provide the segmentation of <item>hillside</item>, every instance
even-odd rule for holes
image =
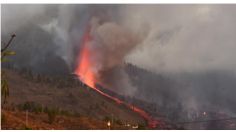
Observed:
[[[73,79],[73,77],[69,75],[64,77],[54,77],[36,76],[24,71],[25,72],[13,71],[15,70],[3,69],[6,73],[10,88],[10,95],[8,99],[7,105],[4,106],[3,112],[6,118],[6,122],[2,124],[2,129],[8,129],[8,125],[12,124],[6,123],[10,120],[18,121],[23,123],[25,120],[25,111],[20,108],[29,102],[41,106],[41,108],[56,109],[62,110],[69,114],[74,116],[65,117],[65,120],[62,114],[56,117],[62,119],[66,121],[73,120],[70,126],[66,126],[66,122],[62,125],[57,123],[52,126],[43,124],[46,118],[42,118],[45,116],[45,113],[36,114],[32,111],[29,112],[29,120],[29,124],[39,124],[34,126],[30,126],[34,129],[107,129],[106,122],[108,120],[112,120],[115,124],[119,124],[117,129],[131,129],[123,126],[129,124],[134,126],[138,124],[144,126],[145,126],[146,122],[141,116],[124,106],[120,105],[109,99],[84,86],[77,80]],[[89,122],[96,122],[93,127],[85,124],[79,127],[79,124],[83,124],[81,120],[86,120]],[[20,128],[12,126],[11,130],[12,129],[18,129]],[[104,125],[98,125],[100,124],[106,124]],[[73,126],[78,126],[78,127],[71,127]],[[85,117],[82,119],[80,118]]]
[[[86,117],[78,117],[66,116],[58,115],[53,123],[48,123],[48,121],[47,114],[41,113],[36,114],[34,113],[29,113],[28,116],[28,122],[27,126],[25,125],[26,119],[26,112],[20,111],[5,111],[4,109],[3,113],[5,117],[5,121],[2,125],[2,129],[49,129],[108,129],[108,126],[107,126],[105,121],[102,121]],[[113,127],[113,129],[125,129],[125,127],[120,125],[116,125],[116,123]]]
[[[138,104],[134,104],[140,106],[150,113],[151,113],[153,117],[160,117],[159,113],[172,123],[176,125],[178,124],[185,129],[235,129],[236,127],[235,113],[236,107],[235,95],[236,77],[233,72],[218,70],[214,70],[195,73],[190,72],[180,73],[161,73],[163,72],[157,73],[153,72],[143,69],[131,64],[126,64],[126,71],[130,78],[133,84],[138,89],[135,96],[138,100],[143,100],[147,103]],[[182,122],[192,122],[188,124],[183,124]],[[229,118],[234,118],[230,120],[221,120],[224,119],[228,119]],[[147,104],[153,104],[150,106],[146,105]]]

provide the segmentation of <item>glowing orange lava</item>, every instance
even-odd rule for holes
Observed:
[[[154,120],[143,110],[130,104],[125,103],[125,102],[120,100],[120,99],[113,97],[107,94],[96,88],[95,83],[96,83],[95,76],[95,75],[92,69],[93,69],[93,66],[91,60],[91,51],[89,48],[89,43],[91,40],[92,39],[89,33],[91,31],[87,30],[85,34],[83,39],[83,43],[79,56],[79,63],[76,69],[75,68],[75,73],[78,77],[79,75],[80,80],[91,88],[99,93],[104,96],[114,101],[119,104],[123,104],[132,110],[140,115],[146,120],[148,121],[148,126],[151,128],[155,128],[158,123],[156,120]]]
[[[83,43],[80,55],[79,65],[77,67],[75,71],[75,74],[79,76],[82,81],[90,87],[95,88],[94,72],[93,74],[92,70],[92,67],[91,58],[89,58],[91,53],[90,48],[89,50],[88,44],[91,38],[89,34],[89,30],[88,30],[85,35],[83,39]]]

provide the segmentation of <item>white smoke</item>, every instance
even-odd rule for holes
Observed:
[[[92,51],[93,56],[92,59],[95,64],[95,68],[93,68],[97,70],[97,80],[101,81],[101,83],[112,90],[124,95],[127,95],[132,96],[134,93],[136,89],[131,84],[127,75],[124,71],[123,69],[125,56],[138,44],[140,43],[140,38],[132,32],[128,30],[114,22],[105,22],[101,24],[99,24],[99,18],[93,18],[91,24],[91,34],[93,39],[91,43]]]
[[[73,43],[83,33],[83,29],[88,21],[87,16],[92,17],[91,10],[104,10],[116,22],[123,27],[136,33],[143,37],[142,45],[138,46],[134,52],[127,57],[128,61],[155,72],[185,72],[202,71],[212,69],[223,69],[235,71],[236,61],[234,52],[235,46],[235,18],[236,14],[234,5],[130,5],[114,6],[111,8],[108,6],[91,6],[90,9],[88,5],[2,5],[2,34],[9,34],[13,33],[22,27],[31,23],[37,24],[46,27],[50,28],[52,34],[57,34],[55,38],[56,44],[62,47],[60,53],[63,54],[63,58],[71,65],[73,58],[70,52],[73,48],[69,43]]]
[[[234,50],[236,47],[235,43],[236,39],[234,36],[236,29],[235,23],[236,19],[235,6],[233,5],[160,5],[136,6],[128,5],[121,10],[125,17],[124,21],[129,27],[136,30],[144,25],[149,25],[150,29],[149,36],[144,40],[143,44],[136,49],[128,58],[129,61],[157,73],[164,72],[195,72],[211,70],[225,70],[236,71],[236,60]]]

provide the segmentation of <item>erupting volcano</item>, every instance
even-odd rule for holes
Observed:
[[[95,77],[95,72],[93,72],[93,70],[94,66],[92,61],[91,58],[92,53],[90,47],[89,48],[89,43],[92,39],[91,35],[90,34],[90,30],[86,30],[86,31],[83,37],[82,46],[78,57],[79,59],[78,64],[75,70],[75,74],[79,77],[80,80],[91,88],[99,93],[104,96],[114,101],[118,104],[122,104],[126,106],[130,109],[137,113],[141,116],[148,122],[148,126],[151,128],[156,128],[158,123],[158,121],[153,119],[152,117],[143,110],[131,104],[128,104],[121,100],[115,97],[111,96],[97,88],[96,87],[96,82],[97,84]]]
[[[91,69],[92,67],[90,58],[89,58],[91,53],[90,53],[91,51],[89,49],[88,44],[91,39],[91,37],[89,33],[89,30],[87,30],[85,34],[83,39],[83,43],[80,55],[79,56],[79,64],[76,69],[75,74],[79,76],[81,81],[82,81],[90,87],[95,88],[94,78],[94,74]]]

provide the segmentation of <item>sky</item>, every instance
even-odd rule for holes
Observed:
[[[134,32],[142,34],[142,39],[133,50],[128,53],[125,58],[126,61],[131,62],[154,72],[191,72],[209,70],[230,70],[234,72],[236,71],[236,62],[234,50],[236,48],[235,41],[235,34],[236,30],[235,22],[236,14],[234,5],[105,5],[52,5],[48,6],[44,5],[2,5],[2,34],[8,34],[30,22],[46,27],[53,29],[59,30],[58,37],[64,39],[68,38],[70,25],[76,21],[79,23],[74,27],[85,24],[79,20],[86,19],[86,15],[91,16],[93,15],[87,13],[95,10],[102,11],[110,17],[114,23],[118,23],[122,26]],[[69,55],[73,47],[69,47],[68,44],[60,44],[61,48],[67,58],[65,60],[71,63]],[[86,22],[90,20],[82,20]]]

